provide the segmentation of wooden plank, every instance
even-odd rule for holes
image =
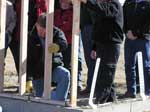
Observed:
[[[53,23],[54,7],[54,0],[46,0],[47,6],[48,6],[47,13],[47,17],[46,32],[46,40],[45,44],[46,42],[45,49],[45,66],[44,81],[44,92],[43,97],[46,99],[50,99],[51,93],[51,81],[52,65],[52,54],[48,53],[48,47],[52,42],[53,44]]]
[[[22,0],[21,7],[21,27],[19,28],[21,28],[20,32],[21,30],[20,35],[20,56],[19,71],[19,94],[22,95],[25,93],[26,87],[26,71],[27,55],[27,41],[28,25],[28,10],[29,0]]]
[[[4,56],[5,42],[5,30],[6,16],[6,0],[1,0],[0,3],[0,92],[4,91],[3,90],[4,82]]]
[[[78,66],[78,54],[79,38],[79,31],[80,33],[79,29],[80,13],[80,4],[79,0],[73,0],[73,22],[72,37],[72,47],[71,62],[71,75],[72,73],[71,80],[71,98],[70,102],[71,101],[70,103],[72,107],[76,106],[77,104],[77,82]]]

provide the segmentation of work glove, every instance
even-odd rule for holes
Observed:
[[[49,53],[55,53],[59,51],[60,50],[60,46],[58,44],[54,43],[53,43],[49,45],[48,50]]]
[[[30,81],[27,81],[26,84],[26,93],[32,93],[33,91],[33,87],[31,79]]]

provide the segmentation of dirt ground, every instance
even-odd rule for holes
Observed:
[[[8,48],[7,55],[7,56],[5,60],[6,65],[5,66],[5,76],[4,83],[5,87],[10,87],[17,86],[18,84],[18,76],[17,76],[15,67],[13,58],[12,57],[10,50]],[[118,94],[122,94],[126,91],[125,80],[124,65],[124,56],[123,45],[122,43],[121,54],[121,55],[119,59],[119,63],[118,64],[115,78],[116,90]],[[85,87],[86,81],[87,77],[86,79],[87,68],[84,60],[83,63],[83,83]]]

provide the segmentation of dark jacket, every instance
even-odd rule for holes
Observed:
[[[134,36],[137,36],[139,38],[144,38],[146,34],[147,35],[150,35],[150,1],[148,0],[144,0],[140,2],[136,2],[136,0],[127,0],[123,6],[124,16],[124,31],[126,34],[128,30],[131,30],[133,32]]]
[[[45,58],[44,53],[45,55],[44,50],[44,49],[40,39],[37,34],[36,29],[34,29],[33,33],[31,35],[28,40],[28,48],[27,65],[27,75],[33,78],[33,79],[37,79],[45,77],[44,76],[44,56]],[[53,37],[53,42],[59,45],[60,47],[60,51],[56,53],[53,53],[52,62],[52,71],[55,67],[59,66],[63,66],[62,57],[61,51],[65,50],[67,47],[67,43],[64,33],[59,29],[55,27],[54,26]]]
[[[122,7],[118,0],[110,0],[107,2],[97,2],[94,4],[89,1],[88,1],[86,5],[90,10],[92,14],[94,21],[93,27],[92,38],[94,41],[98,43],[109,44],[121,43],[123,40],[123,12]]]

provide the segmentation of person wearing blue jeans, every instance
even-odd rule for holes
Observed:
[[[150,96],[150,20],[150,1],[144,0],[126,0],[123,6],[124,16],[124,31],[126,35],[125,46],[125,68],[126,78],[127,90],[125,94],[122,96],[125,98],[135,98],[137,93],[136,92],[136,85],[137,87],[136,80],[136,70],[137,56],[137,52],[142,52],[143,60],[144,79],[145,83],[145,95]]]
[[[136,96],[136,71],[137,67],[136,69],[137,56],[137,52],[142,52],[143,62],[144,75],[145,85],[145,93],[146,95],[150,95],[150,83],[149,85],[150,79],[150,40],[145,39],[141,39],[137,38],[138,39],[133,40],[126,38],[125,43],[125,71],[126,75],[127,91],[128,93],[125,94],[131,94],[131,97],[133,94],[133,97]]]
[[[42,97],[43,93],[44,83],[44,59],[45,43],[46,25],[46,13],[42,13],[38,18],[35,27],[28,40],[28,50],[27,69],[27,75],[31,76],[33,79],[33,88],[35,91],[35,95],[38,97]],[[54,82],[58,85],[56,85],[56,89],[53,91],[52,90],[51,99],[55,100],[66,101],[68,94],[70,86],[70,71],[63,67],[63,63],[62,58],[63,58],[61,52],[67,48],[67,42],[64,34],[61,30],[54,26],[53,31],[53,42],[55,43],[50,44],[48,49],[50,54],[51,52],[52,54],[52,82]]]
[[[67,99],[69,88],[68,83],[70,86],[70,74],[68,70],[61,66],[59,66],[55,68],[52,73],[52,82],[53,82],[57,83],[57,87],[55,91],[54,89],[51,94],[51,99],[54,100],[61,100],[63,101]],[[36,80],[33,80],[33,86],[36,91],[36,93],[35,93],[37,97],[42,97],[44,88],[44,79],[40,79]]]

